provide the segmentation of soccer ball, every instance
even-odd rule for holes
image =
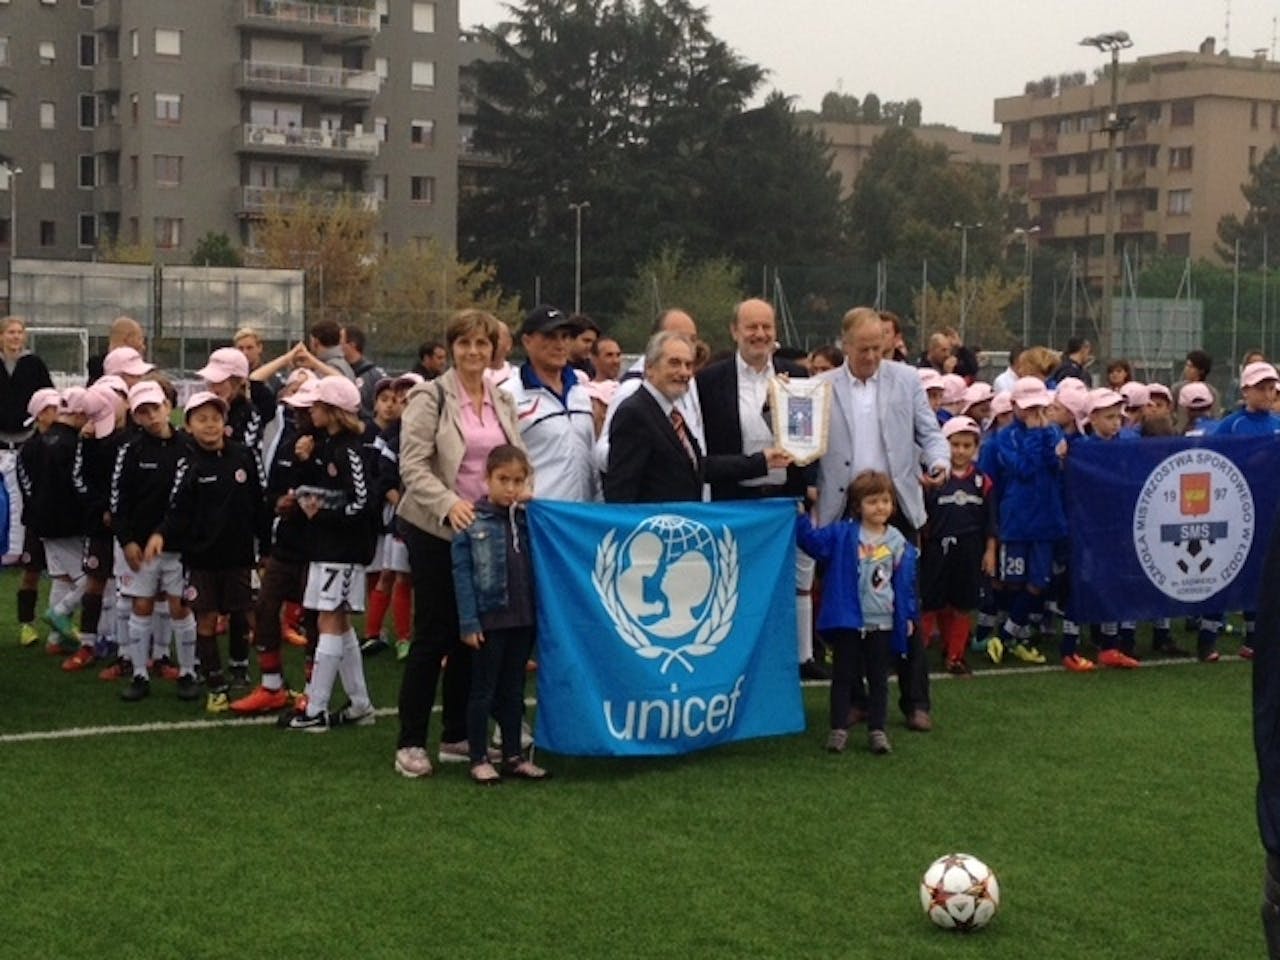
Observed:
[[[936,925],[945,929],[967,932],[984,927],[995,914],[999,904],[999,885],[995,873],[982,861],[971,855],[963,853],[952,853],[936,859],[926,870],[920,885],[920,896],[923,909]]]

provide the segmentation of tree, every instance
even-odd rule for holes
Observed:
[[[238,267],[242,265],[242,257],[239,250],[232,245],[229,237],[224,233],[215,233],[210,231],[200,238],[193,249],[191,257],[191,265],[218,267]]]
[[[965,299],[964,323],[966,344],[986,350],[999,350],[1011,348],[1018,339],[1007,323],[1011,308],[1022,301],[1025,277],[1006,279],[995,268],[982,275],[940,290],[930,285],[914,299],[915,315],[927,317],[929,329],[922,334],[948,327],[961,328],[961,297]]]
[[[1242,270],[1257,270],[1263,264],[1263,246],[1266,239],[1268,269],[1273,269],[1280,261],[1280,232],[1274,229],[1280,222],[1280,147],[1272,146],[1253,169],[1250,179],[1241,186],[1241,192],[1249,206],[1243,219],[1234,214],[1226,215],[1219,220],[1217,254],[1227,263],[1234,264],[1236,241],[1240,243],[1240,265]]]
[[[906,101],[904,105],[902,117],[902,126],[909,128],[920,128],[922,121],[922,104],[918,99],[912,98]]]
[[[861,112],[863,122],[873,124],[878,124],[882,122],[882,112],[880,99],[874,92],[870,92],[863,98]]]
[[[695,262],[687,261],[680,246],[668,246],[642,265],[630,282],[625,305],[620,319],[609,331],[625,349],[637,351],[643,349],[656,318],[663,309],[677,306],[687,311],[699,325],[699,336],[715,349],[730,346],[728,327],[735,306],[743,297],[744,284],[741,268],[724,256]]]
[[[130,244],[119,243],[114,238],[108,237],[100,245],[97,258],[100,262],[111,263],[141,265],[148,265],[155,263],[155,251],[153,245],[144,243]]]
[[[825,121],[855,123],[861,120],[861,109],[859,101],[856,96],[841,93],[837,91],[828,91],[821,100],[820,118]]]

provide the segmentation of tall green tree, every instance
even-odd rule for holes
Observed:
[[[1218,222],[1218,236],[1221,243],[1215,247],[1218,255],[1229,264],[1234,263],[1236,241],[1240,243],[1240,266],[1244,270],[1258,269],[1262,264],[1265,244],[1267,265],[1270,270],[1280,264],[1280,147],[1271,147],[1255,167],[1249,181],[1241,185],[1241,191],[1249,206],[1243,219],[1234,214],[1223,216]]]

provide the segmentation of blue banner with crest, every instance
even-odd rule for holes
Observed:
[[[794,503],[780,500],[709,504],[607,505],[534,500],[529,508],[538,615],[538,705],[535,739],[539,746],[558,753],[587,756],[680,754],[748,738],[793,733],[805,729],[796,659]]]
[[[1079,623],[1131,621],[1256,609],[1262,564],[1280,493],[1280,437],[1212,437],[1147,439],[1136,442],[1083,443],[1072,448],[1066,463],[1066,503],[1071,539],[1069,614]]]

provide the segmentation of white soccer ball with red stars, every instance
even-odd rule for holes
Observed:
[[[978,929],[986,925],[997,911],[1000,900],[999,884],[996,875],[984,862],[969,854],[952,853],[938,858],[926,869],[920,885],[921,906],[934,924],[945,929],[966,932]]]

